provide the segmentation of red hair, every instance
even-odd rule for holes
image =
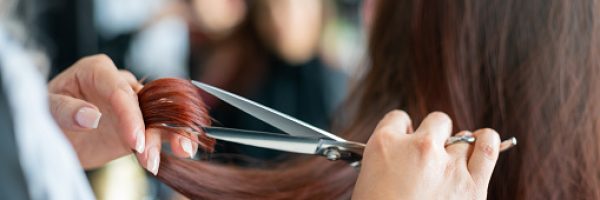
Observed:
[[[161,157],[161,164],[158,172],[157,178],[177,191],[186,196],[193,199],[316,199],[333,199],[343,197],[349,198],[356,178],[356,172],[344,162],[332,162],[324,159],[302,158],[275,166],[268,169],[258,169],[244,168],[201,161],[179,158],[163,153]],[[202,127],[210,126],[211,122],[207,109],[201,98],[201,91],[187,80],[171,78],[166,78],[150,82],[137,94],[145,123],[147,128],[167,129],[169,133],[175,133],[188,137],[198,144],[205,151],[212,152],[215,142],[203,132]],[[183,127],[187,127],[200,134],[192,134]],[[316,166],[323,166],[323,169],[317,169]]]
[[[201,91],[187,80],[172,78],[166,78],[153,81],[145,85],[143,89],[138,94],[139,103],[146,126],[146,128],[152,128],[161,129],[188,137],[193,141],[197,143],[205,150],[212,152],[215,143],[214,139],[207,137],[202,129],[202,127],[211,125],[211,120],[206,107],[201,97]],[[195,136],[193,133],[199,133]]]

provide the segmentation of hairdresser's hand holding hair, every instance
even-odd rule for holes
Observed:
[[[73,145],[82,166],[87,169],[101,166],[109,161],[136,151],[138,160],[148,170],[155,174],[158,169],[161,138],[157,131],[150,130],[146,131],[136,92],[143,87],[132,74],[126,71],[119,71],[110,58],[104,55],[96,55],[83,58],[49,82],[49,96],[52,115]],[[189,157],[190,153],[185,153],[179,139],[171,143],[176,155]],[[193,146],[190,141],[186,149],[191,152]],[[173,137],[168,140],[178,139]]]
[[[500,141],[498,133],[490,129],[481,129],[472,133],[464,131],[457,134],[473,134],[476,138],[476,143],[472,145],[460,143],[444,147],[446,139],[451,136],[452,126],[452,121],[446,114],[438,112],[431,113],[423,121],[416,131],[412,132],[412,121],[404,111],[391,111],[378,124],[366,147],[360,173],[353,195],[353,199],[486,199],[488,185],[499,153]]]

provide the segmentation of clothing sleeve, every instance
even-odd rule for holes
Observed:
[[[10,110],[17,153],[18,159],[27,188],[28,195],[31,199],[58,200],[80,200],[95,199],[76,154],[73,148],[52,117],[50,111],[48,100],[48,93],[45,79],[40,72],[31,55],[19,42],[2,30],[0,25],[0,73],[8,110]],[[0,159],[0,165],[9,164]],[[0,181],[13,181],[9,179]]]
[[[0,77],[0,160],[2,164],[0,164],[0,199],[29,199],[26,181],[20,164],[16,142],[12,118],[8,104],[5,91],[3,87],[1,75]]]

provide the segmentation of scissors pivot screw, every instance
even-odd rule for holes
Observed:
[[[338,149],[336,148],[327,148],[324,153],[325,154],[327,159],[330,160],[334,161],[340,159],[341,157],[341,155]]]

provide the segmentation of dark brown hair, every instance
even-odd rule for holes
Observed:
[[[395,1],[379,1],[378,10],[370,41],[370,54],[373,64],[356,91],[359,101],[356,106],[361,119],[377,120],[391,108],[406,109],[417,125],[427,113],[438,110],[448,113],[454,120],[455,130],[471,130],[482,127],[494,128],[505,137],[514,136],[520,141],[516,148],[501,155],[490,183],[488,199],[600,199],[600,54],[600,40],[599,2],[592,0],[571,1],[555,0],[473,0],[451,1],[419,0],[414,1],[399,0]],[[361,134],[367,135],[374,125],[373,121],[355,120],[354,126],[358,128],[366,127]]]
[[[366,142],[376,122],[388,111],[395,108],[407,110],[417,125],[428,112],[439,110],[448,113],[454,120],[455,130],[491,127],[506,136],[516,136],[520,142],[519,146],[501,155],[490,184],[488,199],[600,199],[600,43],[599,2],[592,0],[571,1],[555,0],[474,0],[452,1],[418,0],[378,0],[375,22],[371,30],[370,47],[371,66],[355,89],[348,108],[354,109],[343,137],[356,141]],[[190,198],[211,199],[342,199],[350,196],[357,173],[343,163],[326,161],[320,158],[300,158],[269,169],[244,169],[164,156],[158,178]]]

